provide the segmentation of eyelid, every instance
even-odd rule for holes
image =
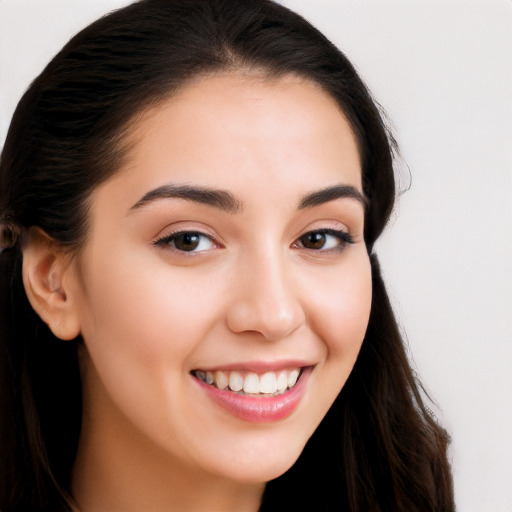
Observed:
[[[154,244],[162,239],[182,233],[196,233],[207,237],[213,240],[220,245],[223,245],[222,239],[216,230],[205,222],[186,218],[184,219],[175,221],[168,224],[161,228],[153,238],[152,243]]]
[[[348,224],[335,217],[330,218],[330,217],[318,218],[310,222],[304,223],[302,229],[296,233],[295,238],[297,239],[309,233],[316,232],[324,232],[332,234],[340,233],[345,233],[354,236],[354,230],[351,228],[356,228],[355,233],[359,232],[357,226],[352,226],[352,222]]]

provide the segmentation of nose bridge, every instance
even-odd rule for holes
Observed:
[[[275,340],[286,337],[298,328],[306,320],[299,294],[293,279],[293,274],[282,250],[278,247],[271,247],[267,246],[254,252],[241,259],[235,293],[228,312],[228,324],[231,330],[238,333],[251,331],[260,333],[263,337],[269,340]]]

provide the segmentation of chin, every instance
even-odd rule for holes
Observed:
[[[246,484],[259,484],[268,482],[282,475],[292,467],[302,453],[303,445],[299,449],[287,450],[272,448],[261,450],[256,450],[255,454],[251,455],[247,452],[238,457],[230,457],[230,461],[226,460],[222,466],[216,468],[215,472],[220,473],[226,478],[230,480]]]

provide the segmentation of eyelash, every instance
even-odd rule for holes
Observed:
[[[330,252],[337,251],[339,252],[346,248],[346,246],[354,243],[354,239],[348,232],[341,230],[331,229],[325,228],[323,229],[313,230],[306,233],[299,238],[294,244],[295,247],[300,242],[304,249],[313,251],[318,252]],[[313,235],[329,236],[337,238],[339,243],[334,247],[326,249],[322,248],[316,249],[314,248],[304,247],[304,239]]]
[[[352,236],[348,233],[342,230],[329,229],[325,228],[307,232],[297,239],[291,246],[295,248],[302,248],[316,252],[332,252],[336,251],[341,252],[346,246],[354,243]],[[196,231],[191,231],[183,230],[170,233],[154,241],[154,245],[162,247],[169,246],[174,250],[180,253],[187,254],[193,254],[202,252],[209,249],[196,250],[201,244],[201,240],[199,240],[198,245],[190,250],[181,249],[176,246],[176,241],[181,236],[198,237],[199,239],[207,239],[211,244],[215,245],[213,238],[203,233]],[[304,242],[307,237],[311,237],[312,235],[329,236],[337,238],[339,242],[335,247],[331,247],[327,249],[319,248],[313,248],[304,246]]]
[[[154,243],[154,245],[163,247],[164,246],[170,246],[174,250],[181,253],[189,254],[201,252],[205,250],[196,251],[197,247],[195,247],[189,251],[182,249],[177,248],[175,244],[177,239],[181,236],[199,237],[201,239],[206,239],[210,242],[215,245],[213,238],[203,233],[196,231],[181,230],[179,231],[173,232],[158,239]],[[202,243],[199,241],[199,245]]]

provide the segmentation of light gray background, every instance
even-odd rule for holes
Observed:
[[[388,112],[402,150],[402,188],[412,187],[401,198],[391,226],[377,246],[395,308],[408,338],[415,367],[438,405],[437,415],[453,436],[452,455],[458,510],[464,512],[512,512],[512,335],[512,2],[508,0],[388,0],[286,0],[282,2],[303,14],[329,36],[353,61],[375,95]],[[130,3],[125,0],[0,0],[0,145],[4,140],[12,111],[22,92],[55,52],[80,28],[109,10]]]

